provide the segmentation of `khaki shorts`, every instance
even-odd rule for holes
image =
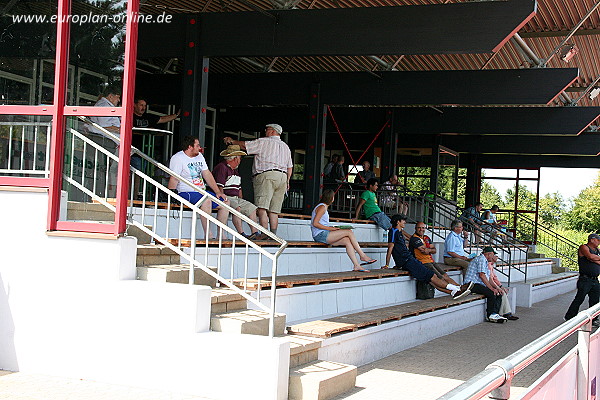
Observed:
[[[240,212],[245,216],[249,216],[256,211],[257,207],[255,205],[248,201],[244,199],[240,199],[239,197],[235,196],[227,196],[230,201],[230,206],[235,209],[240,208]]]
[[[285,194],[287,190],[287,174],[277,171],[269,171],[256,175],[253,180],[255,206],[262,208],[274,213],[280,213]]]

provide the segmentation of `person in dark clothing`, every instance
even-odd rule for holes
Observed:
[[[588,236],[588,242],[579,247],[578,252],[579,278],[577,282],[577,292],[564,317],[567,320],[573,318],[579,312],[579,308],[587,295],[589,299],[589,307],[596,305],[600,299],[600,283],[597,278],[600,274],[600,235],[595,233]],[[600,325],[597,317],[592,323],[596,327]]]
[[[470,289],[473,284],[466,284],[459,286],[448,283],[436,276],[433,271],[425,267],[422,263],[415,259],[407,247],[405,241],[402,231],[405,226],[407,217],[403,215],[395,215],[391,218],[392,227],[389,231],[389,240],[394,243],[392,251],[392,256],[395,262],[397,268],[409,271],[412,277],[417,280],[429,283],[437,289],[443,292],[451,294],[454,299],[459,299],[464,297],[471,293]]]

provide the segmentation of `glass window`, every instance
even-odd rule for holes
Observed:
[[[73,0],[72,7],[69,64],[69,88],[72,94],[67,101],[69,105],[92,105],[106,93],[107,87],[121,94],[123,72],[126,24],[126,13],[127,1],[121,1]]]
[[[26,1],[4,2],[0,7],[3,11],[4,15],[0,17],[0,105],[28,105],[51,104],[53,100],[52,96],[48,97],[41,82],[53,83],[54,75],[44,75],[40,65],[46,60],[51,60],[55,59],[56,37],[56,23],[52,23],[52,18],[57,12],[57,0],[49,0],[41,2]]]

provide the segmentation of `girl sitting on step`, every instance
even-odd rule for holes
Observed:
[[[334,199],[334,190],[328,189],[323,192],[318,205],[312,210],[311,228],[314,241],[332,245],[333,246],[346,246],[346,251],[354,266],[354,271],[367,272],[371,272],[361,266],[375,263],[376,260],[368,257],[360,247],[352,230],[348,229],[342,229],[330,226],[329,221],[328,206],[332,204]],[[361,263],[357,260],[355,252],[358,252],[360,259],[364,263]]]

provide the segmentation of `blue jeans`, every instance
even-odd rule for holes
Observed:
[[[385,213],[381,212],[377,212],[373,214],[367,218],[377,223],[377,225],[386,231],[388,231],[391,227],[391,221],[390,219]]]
[[[576,316],[579,311],[579,308],[585,299],[586,295],[589,297],[589,308],[595,305],[599,302],[600,294],[600,283],[598,279],[580,275],[580,276],[577,282],[577,292],[575,297],[568,309],[565,315],[565,319],[570,319]]]

